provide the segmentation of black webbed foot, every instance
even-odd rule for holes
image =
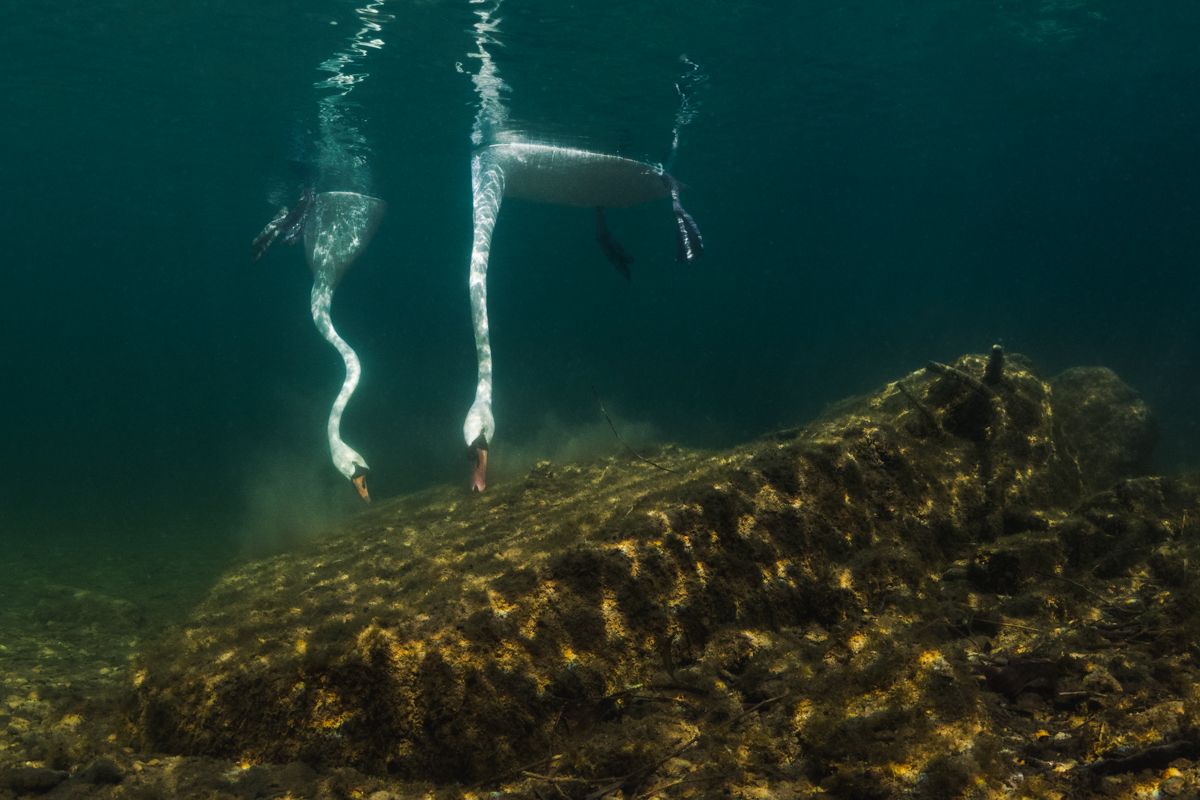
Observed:
[[[293,210],[282,222],[280,226],[280,235],[284,243],[290,245],[295,244],[302,237],[308,214],[312,206],[314,195],[312,187],[306,187]]]
[[[676,260],[682,262],[691,262],[703,255],[704,249],[703,238],[694,220],[688,212],[683,208],[679,198],[680,188],[678,183],[670,174],[663,173],[662,177],[670,193],[676,225],[677,252]]]
[[[673,200],[673,208],[676,222],[677,236],[677,251],[676,260],[682,262],[691,262],[703,255],[704,250],[703,239],[697,226],[693,219],[677,200]]]
[[[258,261],[279,235],[280,226],[288,216],[289,210],[286,206],[280,209],[273,218],[252,241],[252,262]]]
[[[293,245],[301,238],[306,220],[313,201],[313,190],[306,186],[294,209],[289,210],[286,206],[282,207],[252,242],[252,261],[257,262],[275,241],[280,238],[285,244]]]
[[[606,225],[603,208],[597,207],[596,212],[596,240],[606,257],[627,280],[631,280],[631,274],[629,266],[635,260],[611,234]]]

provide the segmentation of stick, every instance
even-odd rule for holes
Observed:
[[[698,783],[708,782],[721,779],[725,775],[713,775],[709,776],[681,779],[664,785],[660,785],[641,793],[637,794],[634,799],[647,798],[660,794],[668,789],[683,785]]]
[[[643,778],[648,777],[657,769],[670,760],[680,755],[697,743],[705,733],[701,731],[675,750],[655,762],[635,770],[587,796],[586,800],[598,800],[619,789],[631,780],[640,774]],[[784,693],[756,703],[717,728],[731,728],[745,717],[766,705],[776,702],[787,697],[789,693]]]
[[[933,412],[923,403],[919,400],[902,379],[896,383],[898,389],[911,403],[928,423],[937,431],[941,431],[942,427]]]
[[[991,398],[996,397],[996,392],[978,379],[955,367],[935,361],[928,361],[927,368],[944,375],[955,377],[986,397]]]
[[[1000,383],[1003,376],[1004,362],[1004,351],[1002,346],[998,344],[994,344],[986,367],[983,383],[987,385],[994,385]]]
[[[1079,767],[1084,773],[1099,776],[1139,771],[1150,768],[1161,768],[1167,766],[1170,762],[1180,758],[1194,758],[1200,751],[1200,742],[1193,739],[1186,739],[1151,746],[1129,755],[1121,756],[1103,757],[1096,761]]]
[[[640,454],[629,445],[621,436],[607,411],[606,410],[597,388],[593,386],[593,392],[599,405],[600,410],[619,443],[637,459],[658,469],[673,474],[680,474],[675,470],[667,467],[645,457]]]
[[[1051,578],[1066,582],[1080,589],[1098,600],[1101,604],[1118,612],[1135,616],[1145,613],[1146,609],[1138,610],[1125,608],[1116,604],[1116,602],[1107,598],[1083,584],[1064,576],[1051,573],[1039,572],[1037,574],[1043,577]]]
[[[539,767],[552,761],[558,757],[558,755],[550,755],[509,771],[488,779],[480,781],[467,787],[468,791],[484,786],[494,784],[498,784],[505,780],[522,774],[534,768]]]

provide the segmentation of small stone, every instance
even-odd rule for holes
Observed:
[[[120,783],[124,776],[122,771],[115,762],[106,758],[97,758],[78,773],[78,778],[85,782],[100,785],[106,784],[110,785]]]
[[[19,767],[10,769],[0,773],[0,787],[6,788],[18,793],[41,793],[49,791],[68,778],[68,774],[64,771],[34,767]]]
[[[1185,788],[1185,780],[1181,777],[1176,776],[1165,779],[1161,782],[1158,788],[1165,795],[1174,797],[1182,794]]]
[[[1083,687],[1092,692],[1100,694],[1111,693],[1118,694],[1123,692],[1123,688],[1107,669],[1097,665],[1092,667],[1088,674],[1083,679]]]
[[[1100,788],[1102,793],[1106,796],[1115,797],[1124,794],[1127,787],[1127,779],[1119,776],[1105,776],[1101,781]]]
[[[272,796],[279,793],[272,790],[278,787],[269,769],[260,765],[250,767],[242,772],[236,783],[236,789],[238,794],[245,797],[254,798]]]
[[[1060,731],[1047,739],[1049,740],[1044,743],[1050,750],[1061,753],[1071,749],[1075,742],[1070,733]]]
[[[318,774],[310,765],[297,761],[291,762],[284,766],[280,772],[280,777],[286,784],[306,785],[316,780]]]

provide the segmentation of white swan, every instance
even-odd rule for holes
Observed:
[[[347,102],[348,95],[369,76],[361,67],[368,55],[384,46],[380,33],[392,15],[383,12],[384,0],[369,0],[353,10],[357,25],[340,50],[317,66],[323,77],[316,82],[318,131],[313,162],[303,157],[301,167],[307,185],[295,209],[282,208],[252,243],[253,259],[257,261],[277,238],[290,245],[303,238],[307,259],[314,277],[310,303],[312,318],[320,334],[337,350],[345,365],[345,378],[333,404],[327,422],[327,434],[333,465],[353,484],[363,501],[371,502],[367,482],[368,467],[364,458],[341,438],[341,419],[361,377],[361,364],[353,348],[335,331],[330,312],[334,291],[347,270],[370,241],[385,210],[385,201],[357,191],[314,191],[311,184],[366,189],[371,185],[369,167],[371,148],[359,128],[358,105]]]
[[[470,262],[469,285],[478,367],[476,395],[464,422],[464,438],[474,458],[472,489],[482,493],[486,488],[488,446],[496,433],[492,404],[492,361],[486,301],[486,278],[492,235],[504,196],[597,209],[598,238],[607,255],[623,272],[630,259],[608,235],[603,225],[602,208],[631,206],[669,196],[674,210],[678,260],[691,262],[703,253],[703,241],[695,222],[679,203],[679,183],[660,166],[613,155],[562,146],[513,139],[479,147],[472,158],[474,236]]]
[[[336,285],[372,237],[387,206],[381,199],[352,192],[326,192],[316,195],[305,231],[306,255],[314,276],[311,298],[311,311],[314,322],[321,335],[337,349],[345,364],[346,376],[331,409],[327,424],[327,434],[333,463],[338,470],[352,482],[363,501],[371,501],[367,484],[368,465],[361,455],[343,441],[340,434],[341,419],[346,406],[358,383],[361,372],[360,362],[355,352],[334,329],[330,315],[331,302]]]
[[[503,0],[469,0],[473,9],[475,50],[467,55],[480,65],[471,76],[479,102],[470,140],[477,148],[472,156],[473,244],[470,260],[469,285],[478,369],[476,393],[463,425],[464,439],[475,460],[471,488],[482,493],[487,485],[488,448],[496,432],[492,404],[493,362],[489,334],[486,295],[486,282],[492,235],[504,196],[597,209],[597,240],[606,255],[626,277],[631,259],[609,234],[604,223],[603,208],[633,206],[659,198],[670,197],[674,210],[678,260],[691,262],[703,253],[703,240],[693,220],[679,202],[680,184],[661,166],[608,154],[528,140],[508,132],[508,112],[502,97],[508,90],[488,47],[499,44],[500,8]],[[696,79],[689,76],[676,85],[682,103],[676,115],[669,165],[677,152],[681,129],[692,121],[696,108],[689,94]],[[681,60],[695,76],[701,76],[698,65],[681,55]]]
[[[252,246],[256,261],[280,235],[286,243],[295,243],[302,233],[308,262],[314,279],[311,295],[311,314],[318,331],[340,353],[345,365],[345,378],[331,409],[327,424],[327,436],[334,467],[353,483],[363,501],[370,501],[367,479],[369,468],[364,458],[343,440],[340,433],[341,418],[361,376],[361,364],[355,352],[333,327],[330,312],[332,299],[338,283],[372,237],[386,208],[386,203],[380,199],[354,192],[325,192],[314,194],[307,190],[294,210],[282,209],[255,240]]]

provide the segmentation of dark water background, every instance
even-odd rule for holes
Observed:
[[[496,231],[490,279],[498,429],[494,458],[516,465],[538,455],[568,457],[614,449],[591,387],[630,431],[692,446],[721,447],[809,419],[826,404],[939,359],[1001,343],[1032,358],[1045,374],[1078,364],[1107,364],[1146,396],[1161,420],[1160,468],[1194,467],[1200,439],[1200,47],[1200,4],[1077,0],[792,2],[507,0],[496,56],[516,127],[656,161],[667,157],[682,53],[709,75],[675,166],[709,249],[695,266],[677,265],[665,206],[613,212],[609,223],[637,260],[627,285],[595,247],[589,212],[509,202]],[[99,3],[8,3],[0,36],[5,121],[0,127],[0,215],[6,300],[0,322],[4,433],[0,447],[0,558],[87,583],[129,564],[151,585],[167,563],[215,564],[355,510],[352,488],[329,464],[323,423],[343,368],[308,318],[309,275],[300,250],[276,249],[251,266],[248,241],[296,188],[288,173],[289,137],[315,118],[317,65],[342,48],[354,27],[354,3],[337,0]],[[345,416],[343,435],[369,459],[377,497],[467,478],[460,424],[474,392],[475,365],[465,285],[470,238],[469,137],[476,100],[469,77],[473,8],[465,0],[394,2],[351,98],[370,148],[373,189],[391,205],[375,240],[338,290],[333,319],[364,360],[364,379]]]

